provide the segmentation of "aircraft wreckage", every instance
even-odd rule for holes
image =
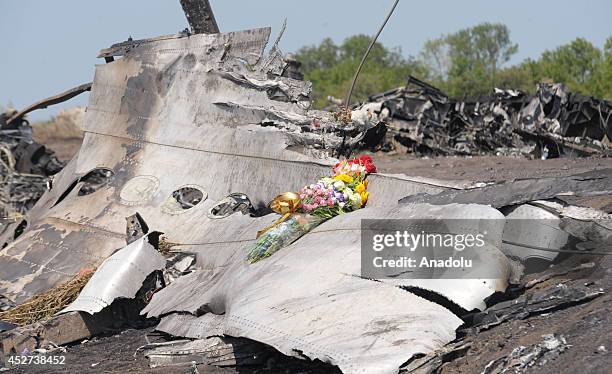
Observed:
[[[506,215],[522,218],[521,211],[501,212],[481,197],[494,187],[505,191],[506,200],[495,207],[519,204],[566,194],[562,181],[551,187],[531,182],[529,195],[519,193],[510,186],[486,186],[376,173],[368,176],[370,198],[365,208],[330,219],[271,257],[255,263],[247,262],[245,249],[256,240],[256,232],[280,219],[266,207],[280,192],[293,191],[327,174],[345,148],[358,144],[381,121],[367,104],[353,109],[349,121],[341,122],[332,113],[310,109],[310,83],[292,78],[276,43],[264,54],[270,33],[269,27],[230,33],[183,34],[119,43],[99,53],[108,62],[97,66],[84,122],[84,140],[79,152],[54,179],[51,187],[22,221],[6,227],[1,237],[0,266],[0,293],[16,305],[67,281],[84,268],[98,268],[76,300],[61,313],[101,314],[119,300],[135,298],[145,283],[151,291],[140,314],[160,319],[156,330],[188,339],[190,346],[215,336],[245,338],[271,346],[286,355],[322,361],[337,366],[342,372],[395,373],[407,360],[433,354],[456,338],[456,331],[463,322],[459,311],[485,310],[487,297],[506,289],[526,248],[504,245],[504,239],[531,238],[536,244],[564,233],[558,226],[546,232],[545,239],[519,224],[509,231]],[[443,221],[452,232],[467,228],[453,227],[452,222],[468,217],[479,218],[463,222],[471,230],[489,233],[483,252],[496,276],[471,279],[368,279],[360,275],[362,219],[385,218]],[[612,173],[606,171],[565,181],[589,196],[610,193]],[[170,363],[172,355],[160,347],[149,354],[158,364]],[[555,206],[560,216],[579,220],[585,212],[569,212]],[[4,354],[22,346],[13,333],[12,348],[4,339]],[[610,225],[597,227],[604,240],[609,240]],[[542,214],[544,203],[523,206]],[[486,191],[470,200],[476,190]],[[585,232],[580,224],[573,232]]]

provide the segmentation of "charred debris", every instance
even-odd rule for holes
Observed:
[[[453,155],[517,155],[533,158],[577,157],[595,155],[609,155],[609,141],[612,136],[612,102],[569,92],[563,84],[540,83],[534,96],[520,91],[496,89],[491,95],[478,97],[452,98],[433,86],[411,76],[405,87],[371,96],[367,103],[384,114],[380,118],[385,118],[387,133],[382,142],[382,150],[404,149],[418,155],[436,156]]]
[[[21,116],[15,117],[17,111],[8,111],[0,114],[0,216],[10,219],[17,219],[31,209],[47,188],[49,177],[59,172],[66,165],[55,157],[54,152],[33,140],[32,135],[32,128],[27,120]]]

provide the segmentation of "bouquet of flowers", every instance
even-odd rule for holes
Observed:
[[[299,195],[301,200],[300,211],[321,217],[328,218],[347,212],[362,208],[367,202],[368,196],[367,187],[368,183],[366,178],[369,173],[376,172],[376,168],[369,156],[363,156],[350,160],[345,160],[338,163],[333,168],[334,176],[330,177],[324,177],[315,183],[304,187],[300,190]]]
[[[369,156],[362,156],[358,158],[338,162],[333,168],[333,176],[323,177],[315,183],[303,187],[298,194],[292,193],[285,193],[278,196],[269,204],[276,212],[284,215],[281,219],[271,226],[261,231],[262,233],[248,251],[248,261],[253,263],[270,256],[281,248],[290,244],[326,220],[335,216],[362,208],[367,202],[369,194],[367,190],[368,182],[366,178],[368,174],[376,172],[376,168]]]

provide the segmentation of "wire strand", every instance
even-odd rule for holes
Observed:
[[[579,250],[559,249],[555,249],[536,246],[531,245],[523,243],[519,243],[506,240],[502,240],[502,242],[508,244],[537,250],[549,252],[562,253],[580,254],[601,255],[612,255],[612,252],[607,252],[589,251],[585,250],[583,251]]]
[[[384,21],[373,38],[360,63],[354,76],[353,80],[347,95],[345,103],[346,107],[348,108],[350,104],[350,100],[358,77],[363,66],[370,52],[377,40],[382,31],[390,18],[399,2],[399,0],[395,0],[394,4],[388,13]]]

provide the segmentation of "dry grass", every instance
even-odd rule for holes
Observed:
[[[42,144],[46,144],[53,139],[61,139],[74,138],[81,139],[83,135],[81,126],[85,110],[86,109],[78,107],[62,111],[55,117],[48,121],[32,123],[34,140]]]
[[[37,295],[25,302],[7,311],[0,313],[0,320],[15,324],[21,326],[41,321],[47,320],[74,301],[82,289],[94,273],[94,269],[83,269],[73,279],[65,283],[59,285],[43,293]]]
[[[70,159],[79,149],[83,136],[83,132],[81,127],[85,111],[84,108],[77,107],[60,112],[57,116],[48,121],[32,123],[33,133],[34,140],[55,151],[58,158],[65,161]]]

